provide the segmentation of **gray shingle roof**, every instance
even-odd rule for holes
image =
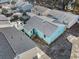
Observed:
[[[0,25],[9,24],[10,24],[8,18],[5,16],[0,14]]]
[[[5,36],[12,48],[16,54],[17,55],[29,50],[37,46],[36,45],[29,37],[28,37],[22,32],[17,30],[13,27],[8,27],[10,28],[4,28],[0,29],[0,33],[1,31]]]
[[[0,32],[0,59],[14,59],[15,55],[14,51],[12,49],[7,40],[2,32]]]
[[[35,16],[33,17],[29,20],[27,22],[24,27],[25,28],[28,30],[33,30],[31,29],[35,28],[39,30],[44,33],[44,34],[48,36],[52,34],[57,28],[57,26],[48,22],[45,21],[44,23],[42,19]]]

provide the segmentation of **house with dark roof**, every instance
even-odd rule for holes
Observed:
[[[52,22],[56,23],[63,24],[67,27],[65,28],[71,28],[78,20],[79,16],[71,13],[69,12],[62,11],[54,9],[52,10],[48,8],[41,6],[37,6],[39,5],[35,6],[34,7],[32,11],[32,13],[34,13],[38,15],[49,17],[50,18],[55,20],[52,20]],[[49,21],[49,20],[48,19],[48,21]]]
[[[11,23],[10,25],[10,20],[4,15],[0,14],[0,28],[8,27],[12,27]]]
[[[34,44],[36,43],[32,41],[29,37],[25,35],[26,34],[22,32],[17,30],[16,28],[12,27],[8,27],[4,28],[1,28],[0,31],[5,37],[5,38],[12,49],[13,53],[14,51],[15,57],[13,58],[18,59],[22,59],[20,58],[25,59],[29,59],[27,58],[32,59],[36,56],[38,57],[37,53],[38,54],[40,54],[41,56],[41,54],[45,56],[46,57],[47,56],[48,58],[49,59],[49,57],[43,52],[42,53],[38,51],[42,51],[36,46],[38,45]],[[42,57],[43,56],[39,57],[42,58]],[[1,43],[4,44],[6,43]],[[2,39],[4,39],[3,37]],[[35,54],[34,55],[34,53],[35,53]]]
[[[47,17],[51,17],[57,19],[52,22],[56,23],[63,24],[68,28],[71,28],[76,22],[77,24],[78,19],[78,15],[73,14],[69,12],[59,11],[61,10],[54,10],[56,9],[52,10],[48,13]]]
[[[51,23],[46,21],[43,20],[45,19],[42,19],[36,16],[35,16],[31,18],[30,18],[24,26],[24,27],[23,31],[31,37],[33,35],[35,35],[39,37],[44,40],[47,44],[49,44],[56,40],[65,30],[66,29],[64,25],[60,24]]]
[[[5,36],[1,31],[0,34],[0,59],[14,59],[15,55],[16,56],[12,48],[8,42]]]

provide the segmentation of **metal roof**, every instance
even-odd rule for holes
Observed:
[[[48,10],[48,8],[41,6],[39,6],[37,5],[33,7],[32,12],[36,14],[41,14],[41,16],[44,12]]]

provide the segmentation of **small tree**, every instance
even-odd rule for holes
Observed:
[[[2,14],[5,14],[9,11],[7,9],[3,8],[2,9]]]
[[[14,4],[17,3],[13,0],[11,2],[11,4]]]

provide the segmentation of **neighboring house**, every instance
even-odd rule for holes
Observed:
[[[18,58],[14,58],[17,59],[52,59],[48,56],[42,51],[37,47],[35,48],[34,48],[21,54],[20,53],[20,57]]]
[[[0,32],[2,32],[4,35],[7,41],[7,40],[11,47],[11,46],[13,51],[13,50],[16,56],[14,59],[33,59],[36,56],[38,57],[38,55],[37,54],[39,54],[41,59],[43,59],[41,58],[42,56],[41,55],[44,55],[44,57],[46,56],[49,59],[49,57],[44,53],[37,46],[29,37],[25,35],[25,33],[22,32],[17,30],[17,29],[13,27],[2,28],[0,29]],[[40,53],[39,51],[41,51]],[[4,44],[4,43],[3,43]],[[33,54],[34,53],[34,54]],[[39,59],[39,58],[38,59]]]
[[[70,40],[68,41],[72,43],[72,48],[71,55],[70,59],[79,59],[79,37],[76,37],[72,35],[68,36],[67,39]]]
[[[18,10],[22,12],[31,12],[32,7],[32,3],[31,5],[28,1],[20,1],[16,3],[15,6],[17,9]]]
[[[37,5],[32,8],[32,13],[39,15],[47,15],[50,10],[50,9],[47,8],[42,6]]]
[[[35,6],[33,9],[32,13],[34,13],[38,15],[46,16],[50,18],[54,19],[56,20],[52,20],[52,22],[66,25],[67,28],[71,28],[78,20],[78,15],[73,14],[69,12],[66,12],[54,9],[52,10],[45,7],[39,6]],[[48,19],[48,21],[49,21],[49,20]]]
[[[60,24],[51,23],[46,21],[42,21],[44,20],[38,17],[35,16],[33,17],[27,21],[27,22],[24,26],[24,32],[30,36],[31,37],[33,35],[37,35],[38,36],[42,39],[48,44],[52,43],[52,42],[58,38],[66,29],[64,25]]]
[[[9,19],[5,16],[1,14],[0,15],[0,28],[8,27],[12,27],[12,25],[10,23]]]
[[[15,55],[15,54],[7,40],[5,36],[1,31],[0,33],[0,59],[14,59]]]
[[[67,12],[56,10],[52,10],[48,13],[47,17],[52,17],[56,19],[56,20],[53,21],[53,22],[62,24],[66,25],[67,28],[71,28],[78,20],[78,15],[73,14],[69,12]]]
[[[8,28],[1,28],[0,31],[1,32],[3,33],[11,46],[16,55],[17,56],[22,53],[36,47],[36,44],[28,37],[22,32],[18,31],[16,28],[10,27]],[[29,45],[29,46],[28,47],[28,45]]]

